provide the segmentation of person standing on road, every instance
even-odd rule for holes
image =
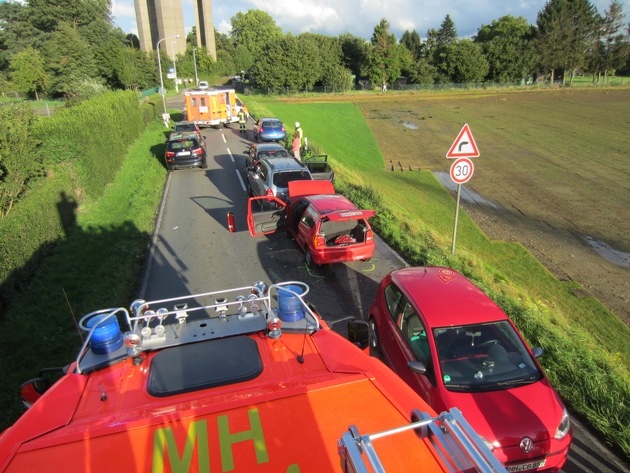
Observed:
[[[246,113],[242,107],[237,114],[238,120],[240,126],[239,133],[246,133],[247,114]]]

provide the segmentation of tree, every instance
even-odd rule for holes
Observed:
[[[378,25],[374,28],[374,32],[371,39],[372,48],[368,65],[368,74],[373,85],[380,85],[397,80],[401,73],[401,54],[395,36],[389,32],[390,25],[386,19],[382,19]]]
[[[254,63],[254,59],[252,55],[248,49],[241,45],[238,45],[235,50],[234,57],[235,73],[240,73],[240,71],[247,71],[251,68]]]
[[[323,82],[327,89],[334,92],[344,92],[352,88],[353,73],[348,69],[339,64],[324,65],[324,77]]]
[[[341,60],[342,65],[351,71],[357,78],[365,75],[366,66],[369,60],[370,48],[370,43],[364,39],[348,33],[339,36],[339,40],[342,53]]]
[[[34,94],[36,100],[39,100],[38,92],[45,90],[48,78],[44,68],[44,61],[40,52],[32,47],[27,48],[12,57],[10,66],[12,83],[17,91],[28,94]]]
[[[429,63],[429,61],[425,58],[421,58],[415,62],[411,68],[408,73],[408,82],[415,84],[433,84],[437,77],[437,71],[435,67]]]
[[[51,92],[58,95],[69,96],[73,95],[75,88],[82,84],[85,79],[97,76],[95,72],[94,53],[89,44],[80,36],[76,30],[66,23],[60,23],[57,31],[51,33],[50,37],[43,47],[42,52],[43,56],[46,60],[46,71],[52,78],[50,88]]]
[[[87,27],[92,28],[95,24],[100,22],[112,26],[110,10],[110,0],[29,0],[27,5],[29,21],[39,30],[47,33],[51,33],[58,30],[60,23],[65,23],[76,29],[83,27]]]
[[[441,24],[440,28],[437,32],[436,39],[436,47],[446,46],[454,43],[457,39],[457,31],[454,23],[449,14],[447,14]]]
[[[490,25],[482,25],[474,39],[474,42],[481,45],[485,57],[489,65],[487,80],[498,82],[516,82],[527,78],[535,73],[536,53],[533,39],[535,30],[528,23],[526,18],[522,17],[505,16],[493,21]]]
[[[38,48],[43,40],[43,33],[35,28],[28,20],[28,11],[27,7],[22,5],[18,2],[0,2],[0,70],[5,70],[9,64],[10,58],[17,53],[30,46]]]
[[[444,19],[439,30],[431,29],[427,32],[427,40],[426,44],[427,50],[427,55],[430,64],[434,66],[437,72],[437,80],[441,82],[447,82],[450,80],[448,70],[448,54],[450,50],[450,46],[457,40],[457,33],[454,22],[447,13]]]
[[[401,38],[400,43],[402,46],[406,47],[416,61],[422,57],[424,47],[421,41],[419,34],[414,30],[410,32],[406,30],[403,34]]]
[[[242,45],[251,53],[252,57],[259,59],[266,46],[282,38],[282,30],[276,24],[272,17],[267,13],[260,10],[250,10],[245,13],[239,12],[231,18],[232,29],[230,34],[233,40],[235,45]]]
[[[623,68],[628,58],[630,47],[628,41],[628,37],[624,32],[624,28],[623,19],[625,15],[623,11],[623,7],[618,0],[611,0],[609,8],[606,12],[601,24],[598,34],[596,45],[591,54],[589,64],[594,77],[602,73],[606,76],[608,72]]]
[[[480,45],[475,43],[469,39],[461,39],[444,47],[445,48],[445,59],[444,68],[451,82],[460,83],[477,83],[482,82],[488,72],[489,67]]]
[[[599,24],[599,16],[594,6],[587,0],[549,0],[538,14],[537,18],[538,34],[537,49],[540,64],[551,71],[552,82],[555,69],[562,69],[571,73],[571,79],[577,68],[585,65],[588,51],[592,49]],[[566,75],[563,75],[563,83],[566,79]]]

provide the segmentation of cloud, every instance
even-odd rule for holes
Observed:
[[[421,37],[425,37],[429,29],[438,29],[448,13],[454,22],[459,36],[468,37],[474,35],[483,24],[489,24],[505,15],[524,16],[533,25],[538,13],[545,6],[546,0],[274,0],[213,0],[213,22],[217,31],[226,34],[231,30],[231,18],[238,12],[244,13],[252,9],[258,9],[268,13],[284,33],[300,34],[304,31],[332,36],[348,33],[368,39],[372,36],[375,27],[384,17],[390,24],[390,30],[398,39],[405,30],[416,30]],[[133,0],[112,0],[112,10],[118,26],[127,32],[132,26],[136,28]],[[188,30],[195,24],[193,0],[181,0],[183,4],[185,24]],[[592,0],[601,15],[608,8],[610,0]],[[626,16],[630,15],[630,0],[621,0]]]
[[[132,18],[135,22],[135,9],[134,5],[133,0],[129,1],[121,0],[112,0],[111,4],[112,6],[112,16],[114,16],[115,20],[118,20],[126,18]]]

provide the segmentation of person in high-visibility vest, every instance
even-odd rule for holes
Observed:
[[[246,133],[246,130],[247,116],[246,112],[241,108],[237,115],[240,128],[239,133]]]
[[[300,143],[300,148],[301,148],[303,140],[303,130],[299,122],[295,122],[295,132],[293,133],[299,137]]]

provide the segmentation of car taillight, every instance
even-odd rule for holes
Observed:
[[[168,158],[173,157],[175,156],[175,152],[171,151],[167,151],[166,153],[166,157]]]
[[[193,150],[193,155],[201,155],[203,152],[204,151],[200,148],[196,149]]]
[[[315,247],[318,247],[325,246],[326,241],[325,240],[325,235],[321,234],[316,234],[313,238],[313,243]]]
[[[373,231],[371,229],[366,232],[366,241],[370,241],[373,240]]]
[[[260,127],[259,129],[259,133],[263,133],[265,132],[264,128]]]
[[[273,197],[274,195],[274,194],[271,188],[268,188],[266,192],[266,196],[269,197]],[[270,199],[266,199],[269,201],[273,200],[269,198]]]

